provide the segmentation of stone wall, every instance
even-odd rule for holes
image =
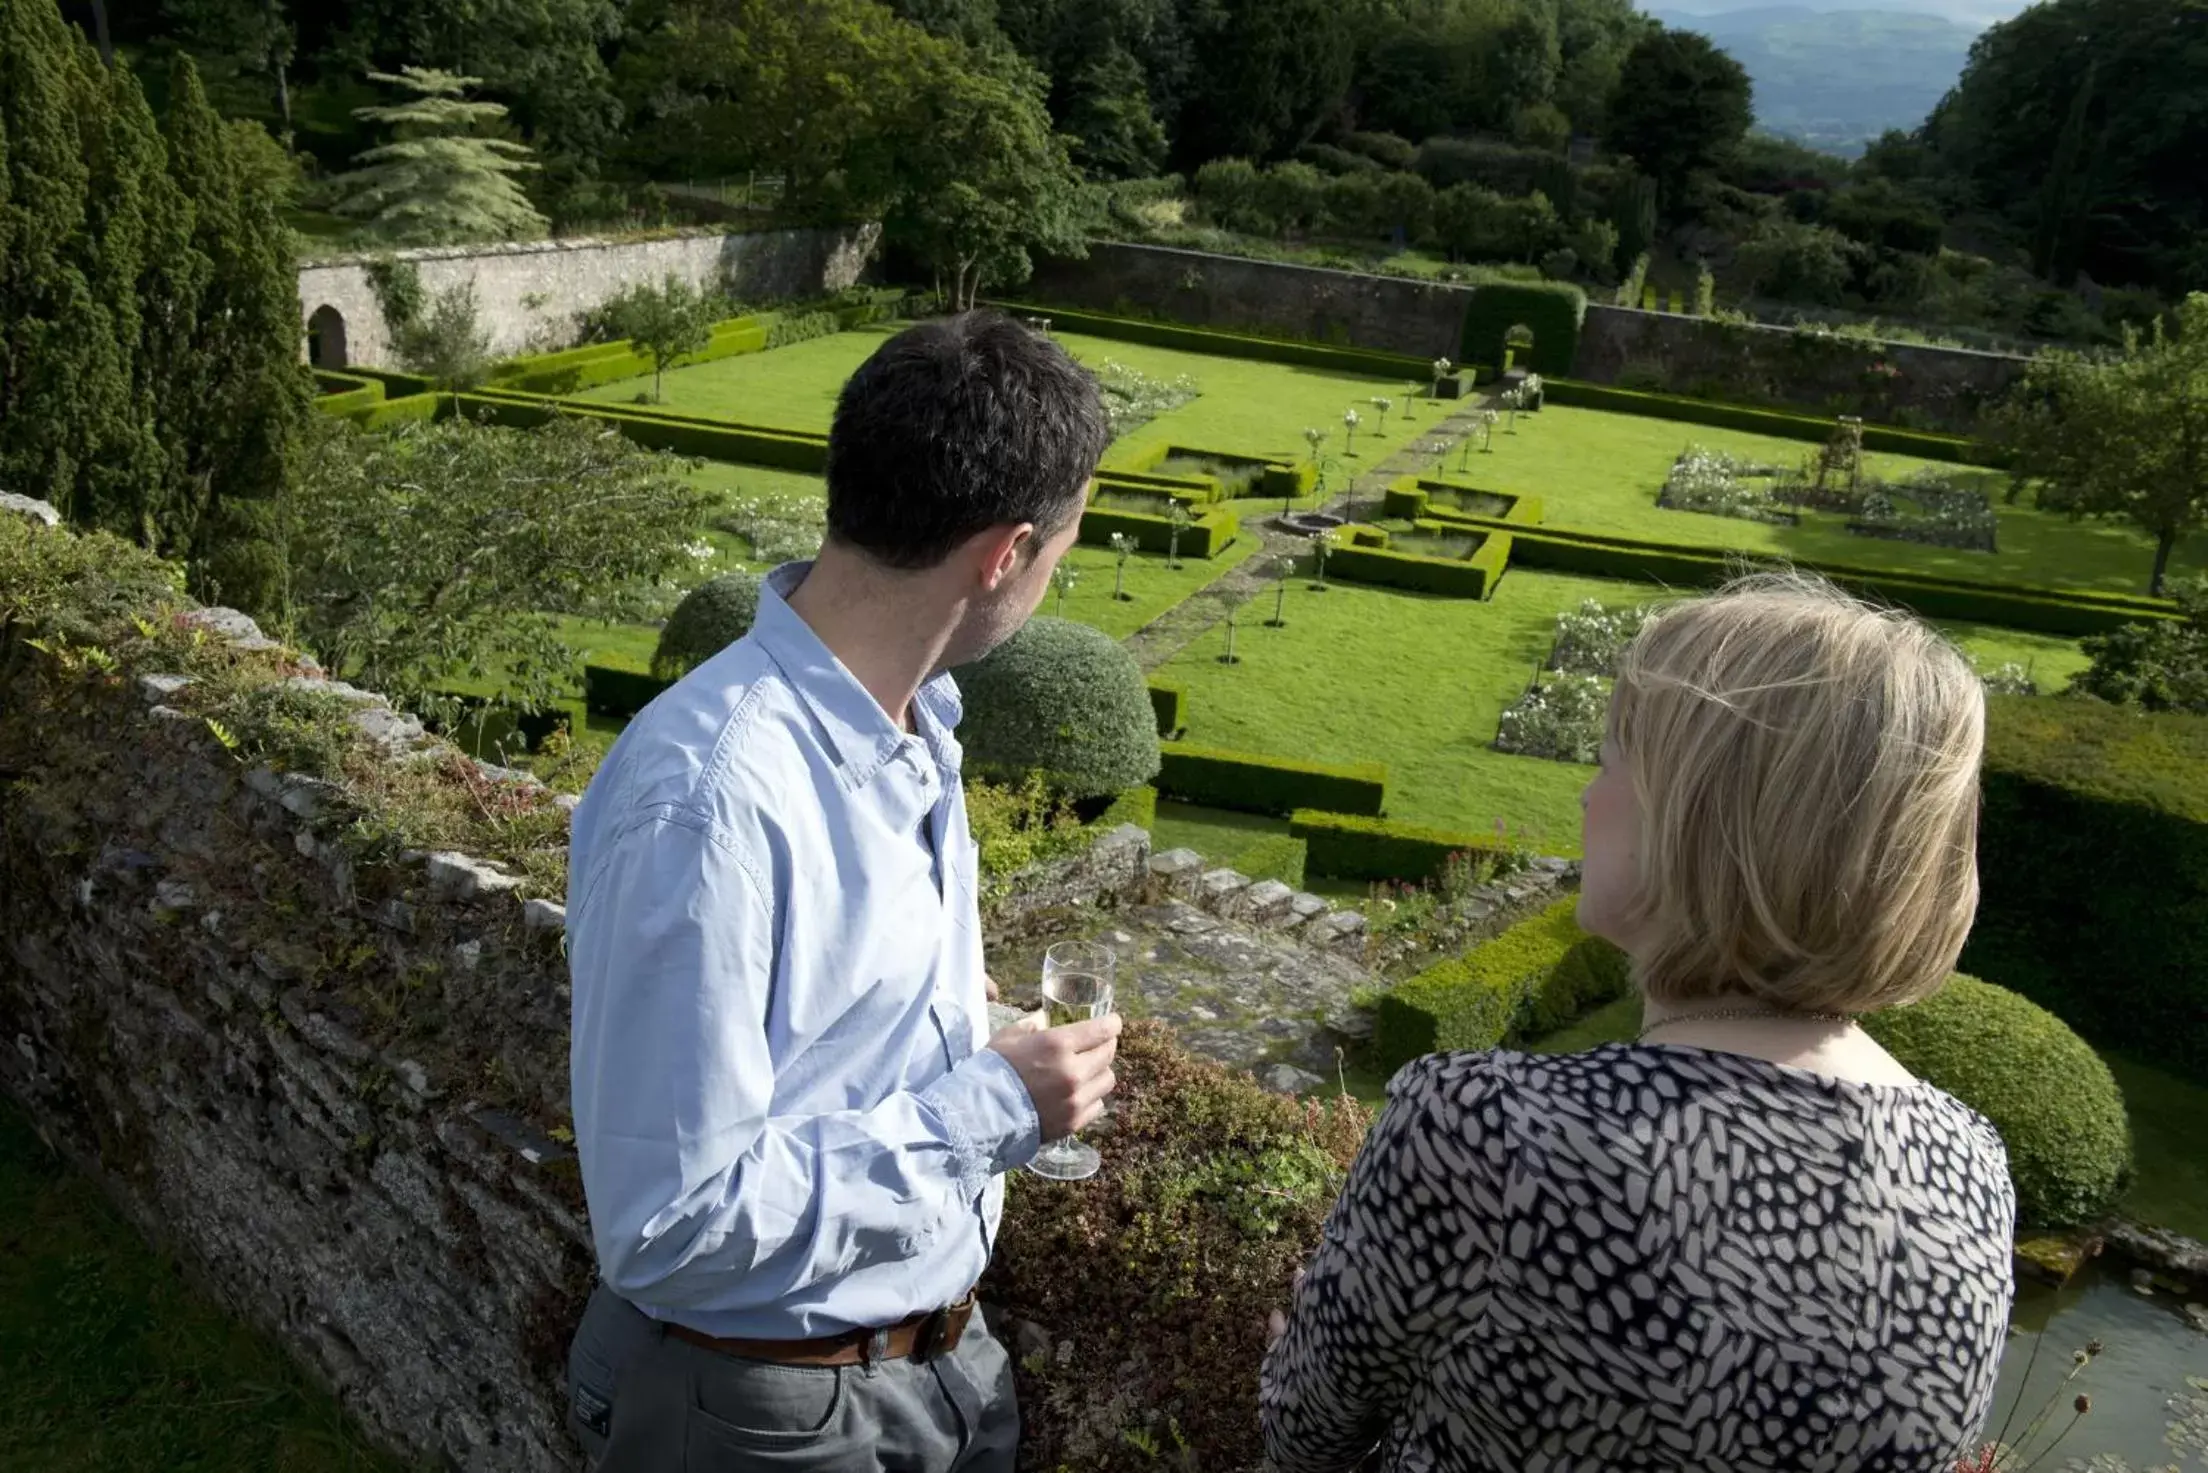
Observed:
[[[473,283],[479,315],[496,357],[571,345],[578,315],[639,282],[658,282],[671,274],[695,287],[720,289],[747,300],[787,299],[840,290],[855,283],[879,239],[878,225],[843,228],[798,229],[728,234],[696,233],[642,241],[575,239],[401,251],[396,257],[416,263],[424,288],[431,293]],[[303,265],[299,272],[300,321],[320,346],[317,367],[392,366],[387,327],[366,273],[370,255],[350,255]]]
[[[486,1473],[540,1473],[579,1466],[564,1426],[564,1352],[595,1271],[568,1117],[568,989],[560,904],[530,896],[523,878],[456,853],[407,852],[376,836],[373,809],[337,785],[241,762],[190,706],[190,680],[158,673],[54,675],[52,657],[0,646],[0,1024],[0,1089],[238,1317],[272,1333],[339,1396],[372,1437],[411,1459]],[[487,804],[569,805],[523,775],[472,763],[376,696],[325,679],[230,610],[185,615],[209,643],[351,705],[351,720],[394,764],[460,764]],[[1036,894],[1079,906],[1143,883],[1148,836],[1132,828],[1032,880]],[[49,513],[34,502],[0,515]]]
[[[1572,377],[1600,383],[1655,388],[1738,402],[1796,406],[1822,413],[1857,413],[1876,421],[1965,432],[1974,426],[1980,407],[2013,384],[2028,360],[2007,355],[1897,343],[1880,343],[1589,303]],[[1427,357],[1460,356],[1462,323],[1471,287],[1239,258],[1157,246],[1113,243],[1092,245],[1088,259],[1041,262],[1027,294],[1036,302],[1165,318],[1193,325],[1342,344]]]

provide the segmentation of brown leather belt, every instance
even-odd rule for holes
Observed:
[[[923,1362],[955,1350],[973,1313],[976,1297],[970,1292],[958,1304],[914,1315],[883,1330],[859,1329],[834,1336],[804,1340],[757,1340],[711,1336],[671,1321],[666,1323],[666,1333],[707,1350],[739,1357],[799,1366],[833,1366],[867,1364],[877,1360],[909,1358]]]

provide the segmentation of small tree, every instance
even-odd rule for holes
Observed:
[[[673,458],[643,450],[601,425],[566,416],[530,431],[486,427],[461,418],[367,435],[318,416],[309,453],[290,497],[288,538],[291,601],[300,639],[333,672],[440,715],[436,691],[455,676],[497,679],[497,697],[530,710],[554,705],[571,680],[574,656],[557,631],[559,614],[623,621],[648,617],[659,605],[658,584],[692,561],[686,547],[710,500]]]
[[[1322,530],[1311,534],[1310,539],[1313,550],[1315,565],[1315,591],[1326,591],[1325,573],[1327,559],[1335,544],[1332,531]]]
[[[334,213],[359,221],[369,233],[394,244],[430,244],[455,241],[538,237],[545,233],[548,222],[531,204],[514,176],[536,168],[525,145],[506,139],[477,136],[474,129],[506,116],[502,104],[465,100],[464,93],[481,79],[410,66],[397,73],[369,73],[370,78],[412,95],[396,105],[358,108],[355,117],[389,126],[391,140],[358,156],[360,167],[333,180]]]
[[[2038,357],[2000,418],[2018,481],[2038,480],[2040,505],[2076,516],[2129,521],[2155,540],[2150,588],[2157,596],[2166,593],[2171,556],[2182,540],[2208,523],[2208,294],[2193,293],[2176,309],[2176,333],[2165,332],[2159,319],[2149,337],[2128,333],[2122,354],[2106,363],[2066,351],[2049,351]]]
[[[1394,401],[1386,396],[1374,396],[1370,401],[1376,411],[1376,430],[1384,429],[1387,415],[1394,406]]]
[[[1451,374],[1455,365],[1445,356],[1436,359],[1433,365],[1433,396],[1438,400],[1441,396],[1441,382]]]
[[[748,633],[756,617],[762,580],[757,574],[739,570],[720,575],[686,594],[664,624],[652,661],[652,674],[665,681],[678,679]]]
[[[1327,437],[1327,432],[1317,427],[1307,427],[1302,433],[1310,449],[1312,462],[1316,464],[1319,458],[1320,450]]]
[[[394,330],[394,348],[403,367],[431,379],[440,388],[460,391],[477,385],[488,373],[491,361],[488,331],[479,324],[476,295],[471,281],[431,294],[425,310]]]
[[[1361,422],[1357,410],[1353,408],[1345,412],[1344,422],[1347,445],[1345,454],[1354,456],[1354,437],[1356,429]]]
[[[1178,545],[1183,530],[1191,524],[1193,520],[1185,505],[1175,498],[1168,505],[1168,519],[1170,523],[1169,538],[1168,568],[1177,571],[1182,567],[1178,557]]]
[[[1062,561],[1054,571],[1052,580],[1056,595],[1055,612],[1059,617],[1063,618],[1065,600],[1077,584],[1079,575],[1078,570],[1069,563]]]
[[[639,282],[602,305],[596,316],[610,334],[627,340],[652,359],[654,371],[654,401],[663,401],[663,378],[666,367],[677,357],[701,350],[709,343],[718,301],[669,272],[660,285]]]
[[[1133,535],[1125,533],[1112,533],[1109,542],[1116,554],[1114,599],[1118,601],[1132,601],[1133,596],[1125,592],[1124,581],[1127,564],[1137,547],[1137,540]]]
[[[967,712],[959,730],[969,772],[992,781],[1019,782],[1038,772],[1055,792],[1076,800],[1114,795],[1148,782],[1160,768],[1156,717],[1140,664],[1122,644],[1088,625],[1038,616],[982,660],[955,671]]]

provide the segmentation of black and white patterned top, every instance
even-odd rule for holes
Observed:
[[[1985,1420],[2009,1316],[2014,1203],[2002,1143],[1986,1120],[1937,1089],[1853,1084],[1729,1053],[1614,1044],[1579,1055],[1439,1054],[1405,1067],[1330,1219],[1284,1337],[1267,1358],[1260,1392],[1267,1452],[1282,1473],[1355,1468],[1379,1444],[1381,1467],[1401,1473],[1563,1473],[1567,1470],[1875,1470],[1879,1473],[1951,1473]]]

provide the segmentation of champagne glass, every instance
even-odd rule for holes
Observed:
[[[1107,1015],[1113,1007],[1114,953],[1110,947],[1097,942],[1062,942],[1047,948],[1044,961],[1043,993],[1048,1027],[1059,1027]],[[1028,1170],[1055,1181],[1083,1181],[1100,1170],[1101,1158],[1095,1149],[1070,1136],[1043,1145],[1028,1165]]]

